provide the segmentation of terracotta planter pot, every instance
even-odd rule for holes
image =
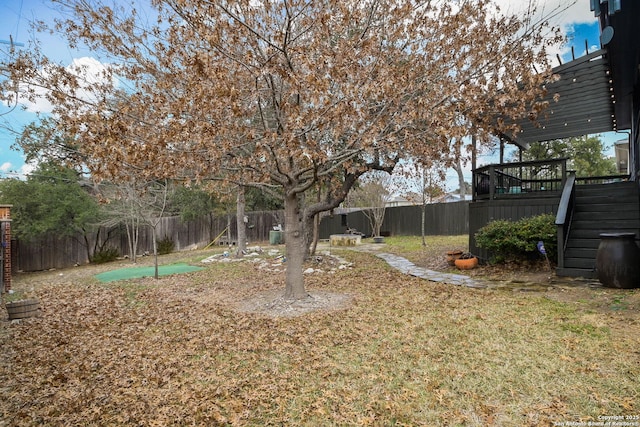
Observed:
[[[452,251],[449,251],[446,253],[447,257],[446,256],[447,262],[450,266],[454,266],[455,264],[455,260],[460,258],[460,256],[464,253],[460,250],[456,250]]]
[[[475,268],[478,264],[478,260],[477,256],[469,259],[456,259],[454,262],[455,266],[459,269],[463,270],[467,270]]]

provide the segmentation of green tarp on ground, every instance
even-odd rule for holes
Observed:
[[[134,267],[119,269],[98,274],[95,277],[102,282],[107,282],[137,278],[148,277],[153,277],[155,269],[153,265],[148,267]],[[193,266],[185,263],[178,263],[176,264],[158,266],[158,272],[159,276],[184,273],[202,270],[204,267]]]

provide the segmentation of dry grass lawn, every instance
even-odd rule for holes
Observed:
[[[95,271],[114,268],[116,264],[16,276],[14,287],[41,300],[43,316],[18,322],[0,321],[0,426],[175,425],[205,425],[254,426],[275,425],[540,426],[565,422],[598,421],[604,416],[637,416],[640,412],[640,299],[638,290],[624,291],[571,285],[550,287],[545,291],[521,292],[499,289],[470,289],[434,283],[400,274],[370,253],[342,250],[336,254],[353,264],[348,268],[306,275],[309,292],[319,300],[330,300],[329,308],[288,316],[275,316],[245,308],[260,295],[268,305],[283,287],[283,272],[259,267],[257,262],[209,263],[206,270],[182,275],[104,283],[91,278]],[[409,239],[389,242],[383,250],[414,257],[414,262],[430,267],[441,266],[443,251],[464,244],[463,238],[431,238],[427,249]],[[193,263],[211,253],[193,252],[169,257],[189,257]]]

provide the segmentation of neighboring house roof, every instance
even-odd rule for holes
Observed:
[[[626,139],[615,142],[614,146],[616,165],[619,173],[623,173],[625,174],[629,173],[629,140]]]
[[[387,200],[386,206],[389,207],[402,206],[413,205],[414,203],[410,201],[406,198],[402,196],[396,195],[398,196],[393,196],[388,202]]]
[[[332,213],[335,215],[339,215],[348,214],[354,212],[362,211],[366,209],[367,208],[356,207],[358,208],[349,208],[339,207],[334,209],[333,209]]]
[[[459,193],[446,193],[439,196],[434,197],[426,202],[427,204],[444,203],[456,202],[464,200],[472,200],[471,194],[465,195],[465,199],[461,199]],[[422,197],[417,193],[410,193],[406,199],[402,198],[407,201],[405,205],[399,204],[393,206],[417,205],[421,204]]]
[[[433,198],[431,202],[429,202],[433,204],[438,203],[445,203],[458,202],[464,200],[471,200],[471,196],[470,194],[467,199],[466,194],[464,199],[461,199],[459,194],[453,193],[447,193],[440,196]]]

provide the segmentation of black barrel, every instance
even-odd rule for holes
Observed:
[[[596,270],[599,281],[606,287],[627,289],[640,287],[640,249],[636,243],[634,233],[606,233],[600,235],[600,242],[596,256]]]

